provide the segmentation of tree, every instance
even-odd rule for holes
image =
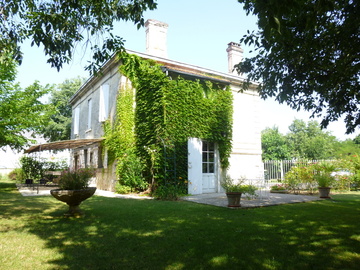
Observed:
[[[355,143],[354,140],[348,139],[343,141],[338,141],[334,146],[334,154],[335,158],[341,158],[345,156],[360,155],[360,145]]]
[[[45,54],[48,58],[47,62],[59,70],[63,65],[71,60],[74,47],[78,42],[84,42],[91,47],[93,54],[93,63],[86,68],[93,72],[114,52],[121,50],[123,47],[123,39],[113,34],[114,27],[114,23],[121,20],[128,21],[133,21],[139,28],[144,25],[143,12],[148,9],[153,10],[157,5],[154,0],[70,0],[66,1],[60,0],[41,1],[35,0],[3,0],[0,4],[0,55],[5,51],[10,51],[14,53],[14,57],[20,64],[22,59],[22,54],[20,46],[26,39],[31,39],[31,45],[42,46]],[[97,43],[101,36],[104,36],[102,45]]]
[[[48,116],[49,110],[48,106],[43,104],[39,99],[44,95],[49,92],[51,88],[49,86],[43,87],[37,82],[24,89],[20,88],[19,84],[14,83],[16,72],[16,63],[12,59],[12,55],[1,55],[0,60],[0,149],[8,145],[13,149],[19,150],[29,142],[28,135],[33,136],[35,132],[40,130],[41,126],[44,125]]]
[[[291,150],[291,154],[292,158],[301,158],[317,160],[325,159],[329,159],[334,157],[334,146],[337,141],[335,137],[328,132],[323,131],[317,121],[311,121],[306,124],[303,120],[299,120],[295,119],[289,127],[289,132],[286,136],[288,146]]]
[[[339,156],[345,153],[358,153],[358,147],[354,147],[355,143],[351,143],[353,151],[349,150],[349,142],[339,142],[336,137],[331,135],[331,133],[322,130],[319,123],[315,121],[310,121],[307,123],[302,120],[295,119],[289,127],[289,132],[285,135],[280,133],[277,127],[267,128],[262,131],[262,137],[261,135],[262,142],[263,160],[273,160],[296,159],[307,159],[316,160],[331,159]]]
[[[345,121],[348,133],[352,133],[360,123],[359,105],[360,95],[360,30],[360,2],[351,0],[293,0],[289,1],[279,0],[266,1],[262,0],[237,0],[243,4],[247,14],[251,13],[258,16],[259,33],[250,32],[240,40],[246,44],[255,45],[256,55],[235,66],[240,73],[248,73],[248,81],[245,87],[252,81],[260,81],[259,90],[262,98],[273,97],[281,103],[286,103],[295,110],[303,109],[312,112],[312,116],[322,117],[321,126],[326,128],[330,121],[338,120],[341,116],[345,116]]]
[[[287,144],[286,137],[282,134],[279,132],[278,127],[273,126],[275,127],[271,128],[267,128],[261,132],[261,138],[263,155],[262,156],[263,160],[284,160],[291,159],[291,155],[290,150]]]
[[[55,111],[50,117],[48,123],[42,127],[42,135],[50,141],[68,140],[70,139],[72,112],[69,100],[74,93],[78,90],[83,82],[82,78],[73,78],[75,79],[66,80],[51,91],[51,95],[49,99],[49,103],[54,107]]]
[[[360,145],[360,134],[356,136],[353,140],[354,143],[358,145]]]

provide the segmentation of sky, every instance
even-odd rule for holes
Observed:
[[[241,5],[235,0],[157,0],[158,8],[154,11],[148,11],[144,13],[145,19],[153,19],[165,22],[169,25],[168,32],[168,58],[174,60],[203,67],[222,72],[227,72],[227,55],[226,51],[227,45],[230,41],[238,42],[242,36],[246,34],[247,30],[257,30],[256,20],[255,16],[247,16]],[[24,88],[37,80],[42,84],[60,84],[66,79],[74,78],[78,76],[88,78],[89,74],[84,69],[89,59],[89,51],[79,44],[76,48],[73,61],[59,72],[47,64],[41,48],[30,47],[30,42],[23,45],[24,57],[22,65],[18,69],[18,81]],[[262,128],[277,126],[282,134],[287,134],[289,125],[296,119],[302,119],[307,122],[311,113],[291,110],[288,106],[279,104],[273,100],[266,100],[261,102],[262,106]],[[138,29],[131,22],[122,22],[117,24],[115,34],[126,39],[125,48],[140,52],[145,52],[145,28]],[[331,124],[327,130],[341,140],[355,137],[359,131],[349,136],[345,136],[345,124],[341,121]],[[250,55],[250,48],[243,46],[245,57]]]

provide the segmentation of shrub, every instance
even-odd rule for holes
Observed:
[[[122,186],[126,186],[130,188],[130,192],[137,191],[142,191],[148,188],[148,183],[144,179],[142,173],[144,167],[140,159],[134,154],[130,153],[121,159],[117,165],[117,174],[119,177],[119,184]]]
[[[26,177],[24,171],[20,168],[15,168],[15,169],[11,171],[8,175],[8,178],[18,183],[23,183],[25,181]]]
[[[356,190],[360,189],[360,171],[356,171],[358,172],[356,173],[355,174],[351,176],[350,181],[350,185],[351,189],[355,189]]]
[[[90,179],[95,176],[95,174],[96,170],[92,168],[82,168],[77,170],[67,171],[62,172],[59,183],[59,189],[70,190],[86,189],[89,185]]]
[[[271,190],[276,191],[287,190],[287,187],[284,185],[279,184],[271,186]]]
[[[302,182],[301,180],[302,172],[304,169],[304,167],[292,167],[291,170],[286,173],[285,178],[285,184],[288,188],[289,191],[293,191],[295,193],[300,187]]]
[[[172,183],[168,183],[157,187],[157,188],[153,194],[152,194],[154,198],[161,200],[174,201],[179,199],[179,197],[186,194],[181,184]]]
[[[44,166],[44,162],[42,162],[34,158],[26,156],[22,156],[20,160],[21,167],[27,179],[39,179],[43,177],[43,174],[45,170]]]
[[[43,178],[44,176],[45,171],[64,170],[68,168],[66,161],[51,162],[44,159],[38,159],[31,157],[27,156],[23,156],[20,160],[21,168],[25,174],[25,178],[36,180]]]
[[[336,190],[341,190],[346,191],[350,190],[351,186],[355,187],[354,182],[355,184],[354,178],[355,180],[354,176],[350,175],[342,175],[336,174],[335,176],[335,180],[333,183],[333,188],[338,189]]]
[[[115,188],[115,192],[121,194],[126,194],[131,193],[131,188],[128,186],[122,185],[118,182],[117,181]]]

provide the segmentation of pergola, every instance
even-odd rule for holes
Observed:
[[[72,149],[80,147],[87,146],[97,143],[98,143],[104,140],[104,138],[98,138],[96,139],[82,139],[68,140],[53,142],[35,145],[30,147],[26,149],[24,153],[30,153],[44,151],[51,150],[55,150]]]

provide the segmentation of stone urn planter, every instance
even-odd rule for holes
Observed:
[[[329,199],[331,197],[329,196],[331,187],[335,181],[335,178],[333,174],[336,170],[336,166],[333,163],[324,161],[324,162],[319,163],[315,164],[314,168],[315,172],[314,177],[315,181],[318,183],[319,197],[321,198],[325,198]]]
[[[329,196],[331,188],[329,187],[318,187],[319,192],[319,196],[320,198],[324,198],[328,199],[331,197]]]
[[[92,168],[81,168],[76,170],[67,170],[62,172],[59,182],[59,189],[55,189],[50,191],[51,195],[55,198],[69,205],[69,209],[65,216],[69,217],[73,216],[78,217],[83,215],[83,213],[78,206],[82,203],[81,202],[91,197],[96,191],[96,187],[89,187],[89,183],[91,178],[95,176],[96,170]]]
[[[54,189],[50,191],[51,195],[55,198],[69,205],[69,210],[65,214],[65,216],[69,216],[67,217],[74,216],[82,216],[83,214],[79,206],[83,201],[89,198],[95,193],[96,189],[96,187],[89,187],[85,189],[74,190]]]
[[[226,193],[228,202],[228,207],[241,207],[241,202],[240,204],[241,198],[242,193],[240,192],[228,192]]]
[[[248,184],[244,184],[242,183],[246,180],[244,179],[233,180],[230,176],[226,175],[226,177],[221,181],[221,185],[223,189],[224,189],[227,196],[228,203],[228,207],[241,207],[240,201],[241,199],[242,194],[246,194],[250,196],[255,196],[255,192],[257,188],[255,186]]]

